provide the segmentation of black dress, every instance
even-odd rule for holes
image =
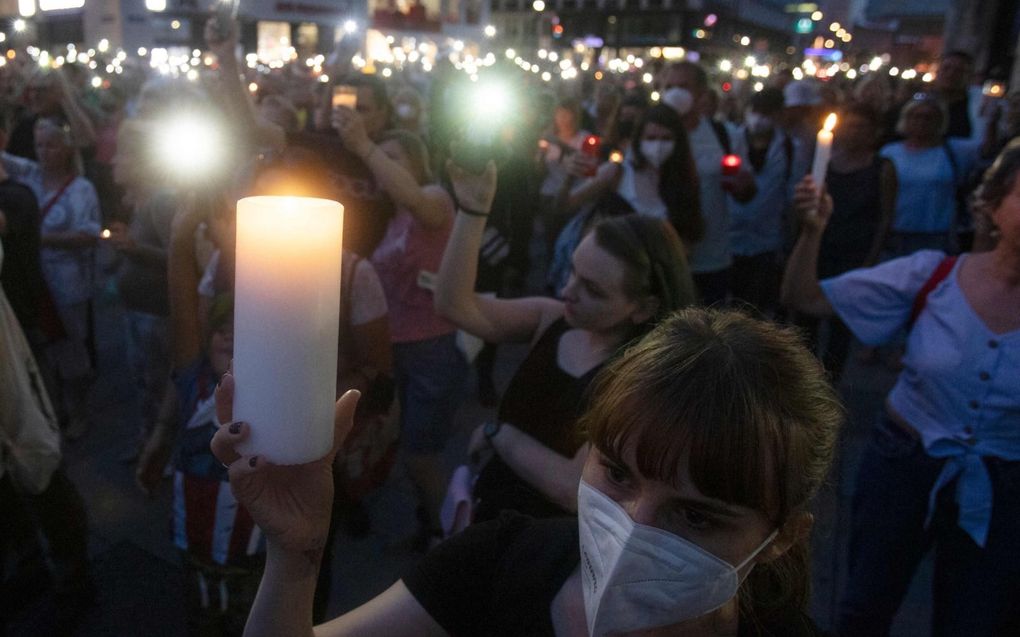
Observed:
[[[498,410],[499,421],[512,425],[562,456],[572,458],[584,442],[583,436],[576,430],[575,423],[587,406],[586,391],[601,365],[577,378],[560,369],[558,362],[559,339],[571,328],[562,317],[547,328],[513,377]],[[474,492],[476,501],[475,522],[496,518],[502,510],[514,510],[538,518],[569,514],[526,483],[497,456],[486,465],[479,475]]]

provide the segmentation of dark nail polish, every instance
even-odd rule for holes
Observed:
[[[250,467],[254,468],[256,465],[258,457],[254,456],[250,458],[249,463],[248,463]]]
[[[240,433],[241,426],[241,422],[232,422],[228,429],[230,433],[235,435]]]

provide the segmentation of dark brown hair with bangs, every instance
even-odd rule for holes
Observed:
[[[621,457],[623,448],[634,443],[638,469],[645,477],[676,485],[680,478],[679,464],[686,458],[691,483],[705,496],[760,511],[777,527],[805,506],[826,478],[844,411],[818,360],[805,348],[797,332],[732,311],[690,308],[675,312],[600,373],[592,388],[593,403],[581,422],[595,448],[612,457]],[[741,589],[741,610],[758,618],[792,604],[805,609],[809,590],[807,540],[774,561],[755,567]]]

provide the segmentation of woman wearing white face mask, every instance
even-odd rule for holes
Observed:
[[[687,309],[673,315],[598,375],[593,404],[583,422],[593,445],[580,484],[578,521],[571,519],[536,520],[512,514],[469,529],[438,547],[399,582],[363,606],[313,630],[310,611],[317,559],[328,524],[331,456],[307,465],[280,467],[236,454],[235,446],[247,436],[247,426],[223,426],[212,443],[219,460],[230,464],[231,487],[267,534],[269,551],[265,574],[245,631],[248,637],[372,635],[388,636],[493,635],[558,636],[659,635],[813,635],[817,632],[806,614],[808,579],[808,536],[812,521],[806,505],[827,474],[842,410],[818,363],[792,331],[733,312]],[[336,439],[343,439],[358,396],[346,395],[338,402]],[[220,420],[229,421],[232,383],[223,383],[217,397]]]
[[[636,131],[623,162],[607,162],[599,166],[594,177],[579,184],[575,180],[593,169],[592,158],[579,153],[572,156],[568,169],[571,178],[565,183],[559,198],[558,207],[561,211],[579,210],[610,192],[614,192],[624,199],[640,214],[670,220],[685,245],[691,245],[700,239],[704,231],[704,223],[701,215],[697,175],[688,145],[686,130],[675,109],[665,105],[656,105],[647,111]]]

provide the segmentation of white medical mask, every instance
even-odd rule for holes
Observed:
[[[414,106],[406,103],[400,103],[396,105],[395,110],[397,117],[402,120],[410,120],[414,118],[416,114],[416,110]]]
[[[675,87],[667,90],[661,95],[661,101],[674,109],[679,115],[683,116],[690,112],[694,104],[694,98],[691,92],[683,88]]]
[[[736,595],[741,581],[739,572],[777,536],[776,530],[738,566],[733,566],[686,539],[660,529],[635,523],[623,508],[610,498],[582,480],[578,492],[578,510],[583,594],[589,634],[594,637],[667,626],[698,617],[718,609]]]
[[[640,144],[641,154],[645,157],[647,161],[657,169],[661,167],[672,154],[675,147],[675,142],[671,140],[642,140]]]

